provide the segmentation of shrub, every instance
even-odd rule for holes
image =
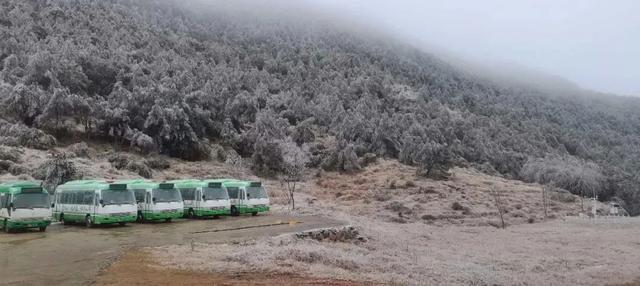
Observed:
[[[10,148],[2,146],[0,146],[0,160],[3,160],[12,162],[16,163],[20,162],[20,161],[22,154],[18,149],[14,148]]]
[[[392,196],[389,192],[383,191],[378,191],[374,193],[373,197],[376,201],[383,202],[390,200],[392,197]]]
[[[453,209],[455,211],[461,211],[465,210],[465,207],[461,204],[458,202],[453,202],[451,205],[451,209]]]
[[[426,220],[430,220],[428,221],[434,220],[438,219],[436,218],[438,217],[428,214],[424,214],[426,215],[422,215],[421,218],[421,219]]]
[[[164,170],[170,168],[171,164],[170,163],[166,158],[160,157],[154,157],[146,160],[146,165],[152,169],[160,170]]]
[[[124,167],[128,170],[135,172],[142,177],[148,179],[153,177],[153,172],[151,168],[145,163],[140,161],[131,161]]]
[[[147,161],[142,159],[137,159],[131,156],[119,153],[110,157],[109,161],[113,167],[119,170],[123,170],[123,169],[135,172],[139,175],[144,178],[153,178],[153,172],[151,168],[147,165]]]
[[[71,152],[77,157],[81,157],[90,158],[91,156],[91,150],[89,146],[84,142],[79,142],[81,143],[76,143],[69,146],[68,148],[69,152]]]
[[[385,206],[386,209],[396,212],[403,213],[410,213],[412,212],[411,209],[410,209],[400,202],[396,201],[393,201]]]
[[[0,144],[12,146],[21,146],[45,150],[54,147],[57,143],[56,139],[52,136],[38,129],[28,127],[21,124],[12,124],[0,118]]]
[[[75,179],[79,179],[81,175],[76,167],[74,162],[70,160],[65,154],[60,154],[45,162],[33,171],[32,176],[36,179],[43,180],[43,185],[49,192],[53,193],[58,185],[62,184]]]
[[[366,153],[361,157],[359,162],[362,167],[365,167],[376,162],[377,160],[377,155],[373,153]]]

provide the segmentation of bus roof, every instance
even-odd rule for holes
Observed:
[[[228,181],[222,182],[223,186],[228,187],[248,187],[253,186],[258,187],[262,186],[261,182],[255,181],[247,181],[235,180],[231,180],[233,181]]]
[[[122,184],[127,185],[127,188],[131,189],[142,188],[146,189],[151,188],[158,188],[159,183],[150,180],[144,179],[130,179],[128,180],[117,180],[112,183],[117,184]]]
[[[61,185],[56,189],[56,191],[79,190],[97,190],[99,189],[104,190],[108,189],[113,185],[111,181],[107,182],[106,180],[74,180],[76,181],[71,181]]]
[[[20,193],[24,190],[27,190],[35,192],[47,192],[41,186],[41,181],[15,181],[13,182],[5,182],[0,184],[0,193],[9,193],[11,194]]]
[[[196,179],[182,179],[178,180],[171,180],[164,183],[172,183],[174,184],[176,188],[194,188],[206,186],[206,185],[203,181]]]
[[[177,189],[178,188],[191,188],[204,187],[211,186],[211,184],[219,184],[221,187],[224,183],[228,182],[237,181],[236,179],[224,178],[220,179],[207,179],[203,180],[195,179],[191,179],[175,180],[167,181],[167,183],[174,183]]]

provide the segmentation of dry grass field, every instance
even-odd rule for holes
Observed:
[[[555,194],[550,198],[545,219],[542,203],[542,186],[483,174],[472,169],[454,169],[449,180],[438,181],[416,177],[414,169],[394,161],[381,160],[358,173],[344,174],[311,170],[296,195],[298,209],[291,211],[286,204],[284,188],[277,179],[262,179],[268,187],[276,213],[295,213],[299,215],[320,215],[344,221],[358,230],[363,240],[332,241],[303,238],[291,234],[227,243],[197,244],[180,244],[134,250],[108,268],[97,281],[99,285],[138,284],[150,281],[230,285],[311,284],[357,285],[366,284],[433,285],[592,285],[636,283],[640,275],[640,221],[636,219],[592,219],[578,217],[583,208],[580,197],[564,194]],[[159,180],[183,177],[230,177],[256,178],[245,168],[214,161],[193,163],[167,158],[170,166],[162,170],[153,170],[154,178]],[[72,159],[85,177],[127,178],[139,176],[133,171],[114,168],[107,159],[114,154],[98,146],[91,146],[89,155]],[[35,166],[50,157],[46,152],[22,148],[22,163],[28,167]],[[502,230],[493,192],[499,194],[507,228]],[[125,154],[137,160],[143,159],[137,155]],[[10,175],[4,174],[0,179],[13,179]]]

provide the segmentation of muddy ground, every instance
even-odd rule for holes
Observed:
[[[142,247],[170,245],[195,245],[203,243],[215,243],[224,242],[233,244],[237,241],[325,227],[341,225],[339,221],[317,216],[299,216],[270,214],[254,217],[248,216],[201,220],[178,220],[171,223],[129,224],[123,227],[117,226],[107,226],[88,229],[79,225],[64,226],[59,224],[50,226],[45,233],[34,231],[7,234],[0,232],[0,285],[85,285],[94,283],[99,272],[129,250],[134,250]]]

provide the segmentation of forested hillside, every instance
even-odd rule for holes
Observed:
[[[554,95],[552,91],[490,81],[458,70],[433,56],[405,44],[344,29],[339,22],[301,16],[288,18],[243,13],[241,9],[188,7],[164,1],[38,1],[8,0],[0,2],[0,98],[1,102],[0,144],[47,149],[63,141],[108,140],[118,147],[126,146],[143,153],[156,152],[190,160],[205,160],[223,148],[252,160],[256,172],[273,175],[283,171],[283,151],[295,148],[309,155],[308,166],[350,172],[360,169],[358,158],[375,154],[420,167],[425,176],[443,177],[452,165],[473,166],[486,173],[499,173],[507,177],[552,184],[578,194],[598,193],[601,199],[620,198],[631,213],[640,214],[640,99],[581,93],[577,91]]]

